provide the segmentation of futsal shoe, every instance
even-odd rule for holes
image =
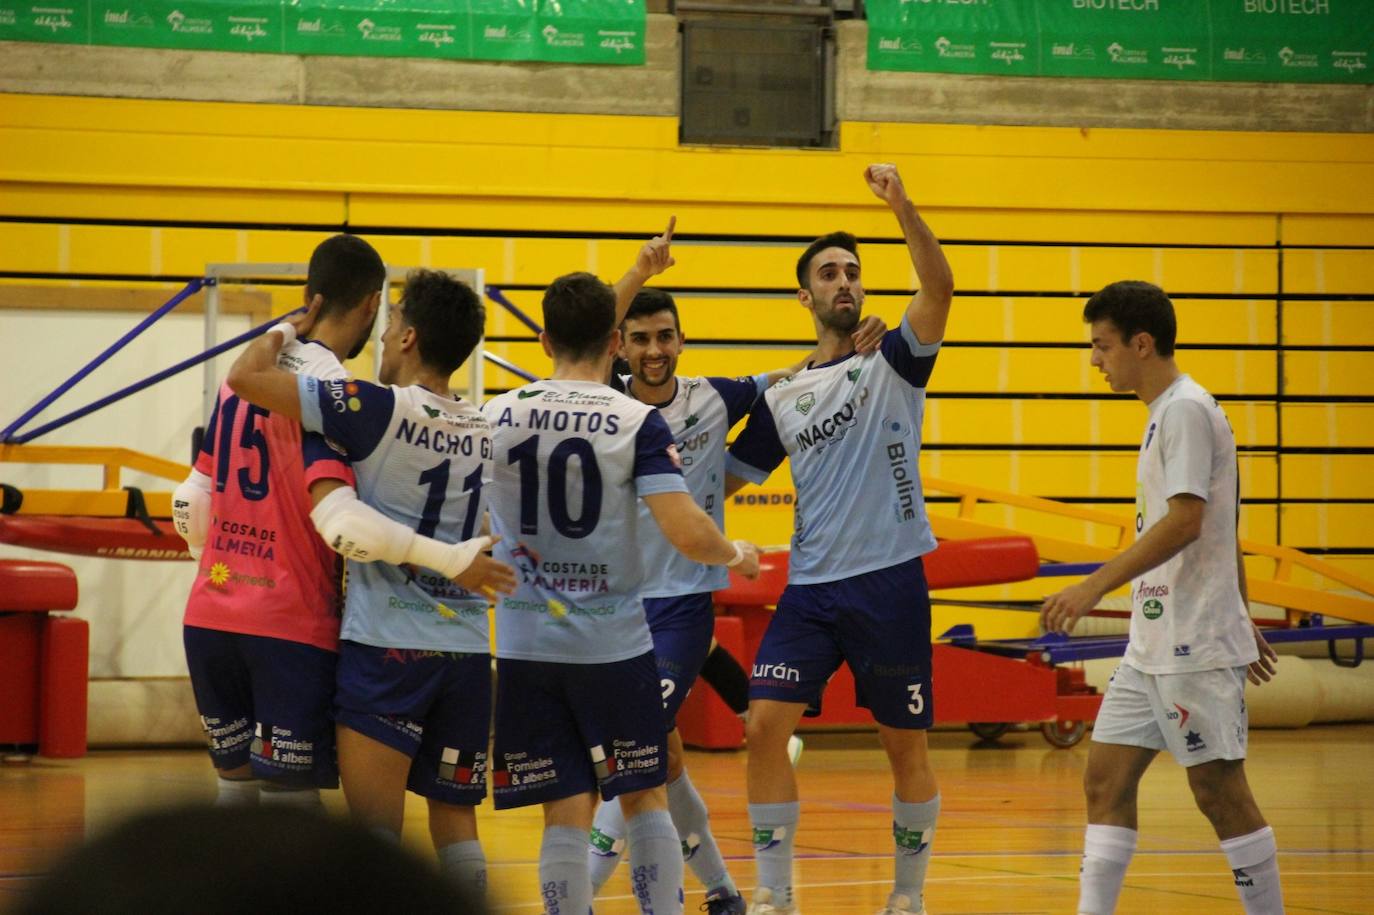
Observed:
[[[890,896],[887,904],[876,915],[928,915],[924,907],[918,911],[910,908],[912,902],[908,896],[895,894]]]
[[[762,886],[756,890],[754,898],[747,910],[746,915],[800,915],[795,905],[778,906],[772,903],[772,890]]]
[[[746,904],[741,895],[729,895],[728,890],[722,889],[716,893],[707,897],[700,909],[711,915],[746,915]]]
[[[802,739],[794,734],[789,738],[787,750],[790,761],[794,768],[799,760],[804,748],[804,743]]]

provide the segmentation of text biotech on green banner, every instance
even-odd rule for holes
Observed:
[[[1374,47],[1374,0],[868,0],[868,69],[995,75],[1224,81],[1374,83],[1370,60]]]
[[[645,63],[645,0],[0,0],[0,40],[226,51],[635,65]]]

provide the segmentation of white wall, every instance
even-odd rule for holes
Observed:
[[[193,563],[100,559],[21,549],[0,543],[0,559],[25,558],[65,563],[79,576],[80,601],[76,614],[91,623],[91,677],[150,677],[187,675],[181,643],[181,617],[194,573]],[[0,425],[2,428],[139,321],[141,313],[4,310],[0,314]],[[202,423],[202,378],[199,366],[35,440],[34,444],[122,446],[189,464],[191,430]],[[28,430],[203,350],[203,316],[169,314],[24,427]],[[100,467],[0,463],[0,480],[22,488],[97,488],[102,484]],[[128,471],[120,482],[154,491],[168,491],[176,484]],[[249,329],[247,316],[226,316],[217,325],[221,341]],[[216,377],[223,377],[234,352],[215,360]]]

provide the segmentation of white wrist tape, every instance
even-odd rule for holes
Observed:
[[[421,535],[359,500],[353,487],[342,487],[332,492],[317,504],[311,514],[316,529],[332,549],[349,559],[362,562],[382,561],[397,565],[409,563],[435,570],[451,580],[469,567],[479,552],[491,546],[491,537],[481,537],[455,544],[444,543]]]
[[[186,541],[188,550],[194,558],[199,558],[208,535],[212,482],[210,477],[193,469],[187,479],[175,488],[172,499],[172,514],[174,526],[181,537]]]
[[[479,553],[491,546],[491,538],[484,536],[453,544],[444,543],[430,538],[416,535],[412,544],[409,561],[424,567],[434,569],[450,579],[456,578],[468,569]]]
[[[728,568],[734,568],[743,562],[745,558],[745,554],[742,548],[740,541],[731,541],[735,551],[734,557],[724,565]]]
[[[311,518],[317,531],[331,548],[348,559],[363,562],[383,561],[398,564],[405,563],[411,540],[416,536],[414,531],[384,515],[359,500],[353,487],[341,487],[331,492],[315,506],[311,513]]]
[[[269,329],[268,333],[279,333],[284,338],[282,344],[283,347],[297,339],[297,332],[295,327],[287,322],[283,321],[275,325]]]

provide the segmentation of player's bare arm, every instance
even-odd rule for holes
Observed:
[[[304,313],[288,317],[247,346],[230,368],[226,382],[237,395],[255,405],[299,421],[301,410],[296,375],[277,367],[278,356],[287,339],[306,334],[313,326],[323,303],[323,296],[315,295]]]
[[[907,307],[906,316],[920,343],[933,343],[943,340],[954,288],[952,270],[935,235],[925,223],[908,195],[895,165],[882,163],[869,166],[865,171],[865,179],[873,193],[891,208],[901,227],[921,287]]]
[[[669,492],[641,497],[668,541],[687,558],[704,564],[728,566],[748,578],[756,578],[759,573],[758,547],[746,541],[731,541],[724,536],[714,522],[686,492]]]
[[[1046,631],[1069,633],[1078,620],[1089,613],[1107,593],[1167,561],[1200,536],[1205,500],[1191,495],[1181,494],[1168,498],[1168,513],[1126,550],[1106,563],[1082,581],[1048,597],[1041,608],[1041,622]]]
[[[670,249],[676,219],[673,215],[669,220],[665,232],[652,238],[641,247],[631,268],[613,285],[616,295],[616,309],[615,326],[620,326],[635,296],[651,278],[664,272],[675,264]]]
[[[751,482],[742,477],[727,472],[726,477],[724,491],[724,497],[728,499]]]

